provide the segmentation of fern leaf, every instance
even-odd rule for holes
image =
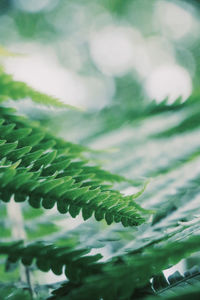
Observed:
[[[200,275],[199,268],[197,267],[193,267],[193,268],[185,272],[183,277],[178,271],[177,271],[168,277],[168,282],[165,278],[163,274],[159,276],[154,277],[152,283],[153,288],[158,296],[167,297],[172,295],[178,297],[176,296],[180,297],[180,295],[183,291],[185,293],[188,288],[190,289],[191,287],[195,288],[199,286],[200,288]]]
[[[65,295],[66,299],[84,299],[96,297],[101,297],[104,299],[115,299],[120,295],[124,299],[129,299],[131,295],[136,289],[144,287],[150,280],[153,276],[160,273],[160,270],[163,270],[174,264],[178,263],[182,258],[186,258],[191,254],[199,251],[200,235],[192,236],[182,241],[171,242],[160,244],[161,245],[147,247],[139,253],[132,255],[130,254],[116,257],[110,262],[102,266],[99,273],[92,277],[88,276],[82,284],[76,288],[74,288],[69,292],[68,286],[66,290],[66,295],[63,291],[63,296]],[[101,282],[101,284],[97,283]]]
[[[61,275],[64,267],[66,276],[72,281],[77,282],[81,282],[86,274],[91,275],[96,269],[101,267],[101,263],[96,263],[103,257],[99,254],[93,256],[89,255],[90,249],[74,249],[73,245],[69,239],[69,243],[65,243],[65,247],[56,247],[55,245],[42,242],[37,242],[24,246],[23,242],[7,243],[0,243],[0,255],[6,255],[9,262],[15,263],[20,260],[26,266],[30,266],[34,261],[39,269],[44,272],[51,270],[57,275]]]
[[[19,300],[20,299],[27,300],[31,300],[32,299],[29,288],[28,286],[21,284],[12,284],[14,285],[8,284],[2,284],[0,285],[1,295],[1,299]]]
[[[101,219],[103,218],[110,224],[114,221],[120,222],[125,226],[133,226],[138,225],[144,222],[146,217],[144,211],[139,206],[135,204],[132,198],[123,196],[119,191],[109,188],[104,182],[120,182],[124,180],[124,177],[112,174],[106,171],[102,170],[97,166],[89,166],[86,159],[83,159],[81,152],[86,149],[74,145],[55,138],[36,125],[23,118],[16,116],[8,109],[2,107],[0,112],[1,116],[4,121],[0,127],[4,140],[0,146],[0,157],[6,161],[0,168],[2,174],[1,183],[1,200],[7,202],[13,193],[15,201],[22,202],[28,199],[30,205],[38,209],[41,205],[47,209],[52,208],[56,203],[59,212],[61,213],[69,211],[72,217],[76,217],[82,209],[83,218],[87,219],[91,217],[93,213],[101,211]],[[20,164],[13,170],[13,166],[17,161]],[[134,199],[140,196],[141,192],[133,196]],[[74,148],[78,150],[71,156]],[[81,180],[80,174],[85,175]],[[27,145],[24,144],[26,139]],[[9,177],[6,176],[9,172]],[[48,147],[44,146],[48,144]]]

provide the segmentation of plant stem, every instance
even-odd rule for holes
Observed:
[[[12,198],[8,204],[7,205],[7,211],[8,217],[10,221],[11,226],[12,238],[15,240],[23,240],[25,241],[27,237],[26,234],[24,226],[24,221],[21,207],[20,203],[16,203],[13,198]],[[22,282],[26,282],[29,288],[31,298],[33,298],[33,294],[34,294],[31,281],[31,276],[29,268],[24,266],[21,262],[20,264],[20,279]]]

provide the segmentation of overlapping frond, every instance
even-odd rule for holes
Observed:
[[[200,291],[200,275],[199,268],[196,266],[191,269],[184,272],[184,275],[182,275],[177,271],[171,275],[166,279],[162,273],[159,275],[154,277],[152,282],[152,286],[156,293],[159,297],[171,297],[173,294],[173,297],[180,297],[180,296],[183,292],[187,294],[188,293],[187,288],[191,293],[191,286],[195,291],[198,287],[199,293]]]
[[[186,240],[163,243],[145,248],[140,252],[130,255],[130,254],[117,257],[102,267],[100,272],[94,276],[86,278],[80,286],[69,289],[69,285],[67,283],[65,293],[63,292],[64,288],[61,288],[61,294],[59,294],[59,289],[55,299],[60,299],[59,296],[65,296],[65,299],[98,299],[102,297],[104,299],[114,299],[118,298],[123,299],[129,299],[136,289],[144,287],[150,280],[153,276],[159,274],[161,270],[168,268],[169,266],[178,263],[183,258],[187,257],[191,254],[200,250],[199,243],[200,240],[199,235],[188,237]]]
[[[44,272],[48,272],[50,270],[57,275],[61,275],[63,272],[63,268],[66,275],[68,279],[74,282],[81,282],[85,276],[91,275],[96,272],[96,269],[100,269],[101,263],[97,264],[98,260],[102,258],[101,254],[92,255],[88,255],[91,249],[75,249],[74,241],[70,240],[65,243],[65,247],[59,247],[52,244],[41,242],[37,242],[24,246],[23,241],[11,243],[0,243],[0,255],[3,255],[7,257],[9,263],[15,263],[20,260],[25,266],[30,266],[35,262],[38,269]]]

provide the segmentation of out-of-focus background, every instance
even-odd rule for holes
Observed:
[[[193,162],[194,155],[198,156],[200,144],[199,133],[200,108],[197,99],[200,92],[200,1],[156,0],[29,0],[0,0],[0,44],[10,51],[19,55],[0,60],[7,72],[14,75],[14,79],[24,81],[36,89],[56,97],[68,104],[75,106],[79,110],[53,110],[34,105],[27,99],[15,104],[20,111],[39,121],[55,133],[70,141],[80,143],[103,152],[93,157],[94,161],[102,165],[107,169],[139,181],[153,176],[153,182],[142,202],[143,206],[157,209],[167,207],[166,211],[176,211],[170,218],[165,218],[157,231],[162,230],[162,225],[170,227],[176,226],[177,220],[184,219],[187,209],[187,199],[181,200],[175,197],[179,191],[191,178],[190,173],[194,177],[200,171],[198,161]],[[130,243],[136,235],[135,231],[123,231],[119,226],[108,229],[105,225],[93,223],[91,228],[88,221],[84,226],[79,237],[81,242],[90,245],[97,241],[97,233],[104,229],[102,236],[98,236],[100,240],[109,241],[111,230],[119,233],[115,243],[110,243],[103,253],[107,257],[113,252],[118,251],[123,244],[121,237]],[[81,217],[74,220],[58,221],[67,231],[77,226],[82,222]],[[37,237],[37,231],[31,222],[27,227],[30,239]],[[124,188],[124,193],[130,193],[137,189],[137,183],[135,188]],[[146,230],[141,228],[136,243],[141,243],[139,236]],[[195,203],[189,209],[196,209]],[[49,230],[43,228],[43,235]],[[190,164],[182,165],[188,160]]]
[[[168,96],[168,104],[172,103],[180,96],[184,102],[191,94],[194,86],[199,83],[195,81],[198,70],[194,53],[198,52],[198,46],[200,35],[199,8],[198,1],[128,0],[122,1],[116,0],[112,1],[102,0],[98,1],[30,0],[1,0],[0,5],[0,32],[1,44],[14,51],[25,55],[14,59],[9,59],[5,62],[6,70],[15,75],[16,79],[26,81],[34,87],[58,97],[65,102],[91,110],[97,111],[116,102],[123,102],[122,106],[130,104],[130,111],[134,104],[130,102],[143,100],[150,101],[154,98],[158,103]]]

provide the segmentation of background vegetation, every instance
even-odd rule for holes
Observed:
[[[0,55],[2,67],[0,71],[0,189],[1,196],[0,209],[0,279],[1,299],[157,299],[187,299],[192,296],[198,300],[200,295],[199,274],[199,233],[200,128],[199,77],[200,9],[198,1],[125,0],[73,1],[58,1],[44,0],[36,1],[14,0],[0,2],[0,32],[1,42]]]

